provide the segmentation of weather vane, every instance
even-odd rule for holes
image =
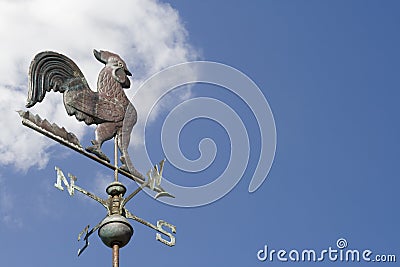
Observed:
[[[71,59],[59,53],[48,51],[42,52],[36,55],[31,63],[29,70],[29,82],[28,97],[26,107],[30,108],[44,99],[46,92],[52,91],[63,93],[63,103],[68,115],[75,116],[78,121],[84,121],[87,125],[96,124],[95,139],[91,141],[92,145],[84,149],[74,134],[61,127],[27,111],[18,111],[24,125],[100,163],[114,171],[114,181],[107,186],[106,191],[108,195],[108,199],[103,199],[88,191],[76,185],[77,178],[71,174],[68,174],[69,182],[60,168],[55,167],[57,175],[55,187],[63,191],[66,186],[68,193],[72,196],[76,190],[97,201],[106,208],[107,214],[104,219],[91,229],[88,224],[78,236],[78,242],[83,237],[85,244],[78,252],[78,256],[87,248],[90,235],[97,231],[103,243],[113,250],[112,256],[113,267],[119,266],[119,249],[128,243],[134,231],[127,219],[131,219],[143,224],[157,231],[155,239],[169,246],[175,246],[175,226],[160,219],[155,226],[129,212],[125,206],[133,197],[146,187],[156,192],[155,198],[162,197],[174,197],[161,187],[164,160],[150,169],[146,174],[147,178],[135,169],[129,157],[128,152],[131,131],[137,120],[137,113],[134,107],[125,94],[124,89],[130,87],[130,81],[128,76],[132,75],[124,61],[116,54],[106,51],[94,51],[94,57],[106,66],[99,73],[96,92],[90,89],[86,80],[79,68]],[[125,198],[126,188],[118,179],[119,174],[135,181],[141,186]],[[103,142],[114,138],[114,165],[101,149]],[[118,150],[119,152],[121,165],[118,167]],[[168,241],[163,237],[168,237]],[[125,119],[129,116],[129,120]]]

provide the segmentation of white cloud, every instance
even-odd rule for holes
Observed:
[[[0,131],[0,164],[9,164],[26,171],[31,166],[43,167],[47,164],[49,157],[49,148],[55,143],[22,126],[15,110],[24,109],[27,92],[27,73],[30,62],[36,53],[45,50],[54,50],[70,57],[80,66],[92,89],[96,89],[97,75],[102,66],[93,58],[92,48],[112,51],[121,55],[134,73],[135,84],[161,69],[180,62],[184,62],[196,58],[196,53],[188,44],[186,31],[177,12],[170,5],[153,0],[133,0],[111,1],[102,0],[74,1],[63,0],[59,1],[44,0],[22,1],[10,1],[0,0],[0,28],[2,59],[0,66]],[[43,103],[36,104],[32,112],[60,125],[82,137],[88,127],[67,116],[63,106],[60,93],[47,93]],[[141,109],[154,103],[148,103],[144,100],[137,108],[139,113]],[[133,90],[127,90],[129,97],[134,94]]]

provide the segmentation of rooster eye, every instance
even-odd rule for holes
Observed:
[[[118,65],[121,67],[123,67],[123,64],[120,62],[118,62]]]

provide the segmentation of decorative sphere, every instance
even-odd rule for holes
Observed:
[[[120,215],[108,215],[102,222],[100,228],[99,226],[98,234],[101,239],[106,246],[111,247],[115,244],[117,244],[121,247],[125,246],[130,240],[132,236],[134,231],[132,227],[126,218]]]
[[[122,183],[118,182],[113,182],[107,186],[106,190],[107,194],[112,196],[117,195],[117,196],[122,194],[123,195],[125,194],[126,190],[126,188]]]

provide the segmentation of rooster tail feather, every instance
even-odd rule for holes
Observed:
[[[28,108],[43,100],[46,93],[52,90],[56,92],[58,91],[62,93],[68,88],[68,83],[72,80],[79,80],[87,87],[88,87],[87,83],[82,73],[79,68],[70,58],[58,53],[49,51],[38,53],[32,61],[29,70],[28,96],[26,106]]]

